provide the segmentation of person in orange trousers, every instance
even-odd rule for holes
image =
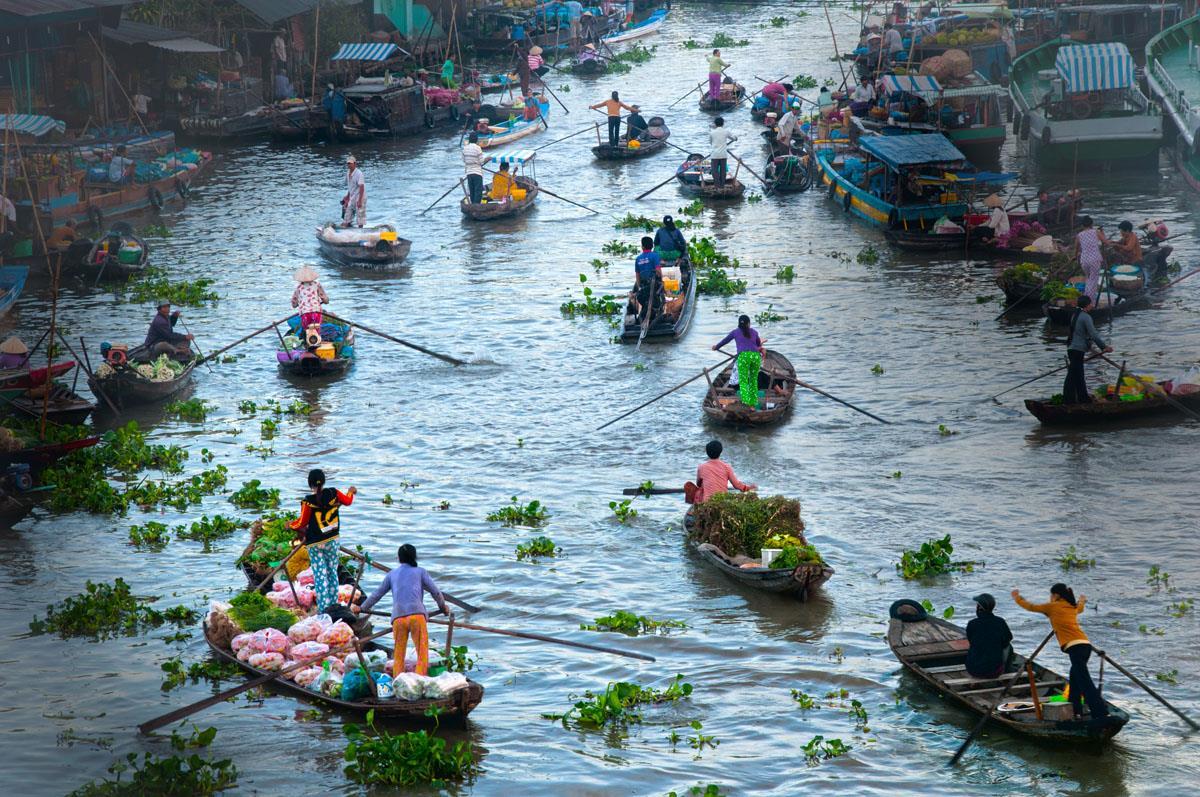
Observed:
[[[400,545],[397,553],[399,566],[389,571],[383,582],[361,605],[351,606],[355,614],[368,610],[390,590],[392,597],[392,609],[391,616],[395,646],[393,662],[393,678],[403,672],[408,642],[411,638],[417,658],[416,673],[424,676],[428,674],[429,664],[427,615],[424,604],[424,593],[428,592],[433,598],[441,611],[449,616],[450,612],[441,592],[426,570],[418,566],[416,548],[410,544]]]

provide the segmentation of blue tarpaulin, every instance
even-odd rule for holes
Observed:
[[[942,164],[965,161],[966,157],[948,140],[940,134],[921,134],[917,135],[885,136],[863,136],[859,141],[859,147],[893,169],[922,164]]]
[[[19,134],[31,135],[37,137],[53,132],[63,133],[66,128],[65,122],[47,116],[24,114],[0,114],[0,130],[10,130]]]
[[[338,51],[334,54],[330,60],[384,61],[391,57],[399,48],[394,43],[352,43],[350,44],[341,44]]]
[[[1058,50],[1055,61],[1056,70],[1064,81],[1067,93],[1075,93],[1128,88],[1135,84],[1135,66],[1133,58],[1125,44],[1119,43],[1096,44],[1064,46]]]

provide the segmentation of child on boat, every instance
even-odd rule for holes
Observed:
[[[442,613],[450,615],[443,595],[426,570],[418,566],[416,549],[411,543],[399,546],[397,554],[400,564],[386,575],[382,584],[360,605],[351,606],[354,613],[368,610],[388,592],[392,592],[392,606],[391,617],[395,647],[393,659],[393,678],[403,673],[408,639],[412,638],[417,658],[416,673],[423,676],[428,675],[429,663],[427,618],[422,592],[427,592],[432,596]]]

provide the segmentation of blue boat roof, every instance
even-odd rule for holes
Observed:
[[[865,136],[859,139],[859,147],[893,169],[914,165],[965,161],[966,157],[948,140],[940,134],[922,134],[920,135],[888,136]]]

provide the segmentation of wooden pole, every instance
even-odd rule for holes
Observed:
[[[420,212],[419,215],[423,215],[426,213],[438,204],[456,188],[462,185],[465,178],[461,178],[453,185],[434,202],[429,206]]]
[[[828,26],[831,33],[832,42],[835,50],[835,55],[838,61],[839,69],[843,79],[842,84],[845,88],[847,81],[847,76],[843,65],[841,56],[827,3],[823,2],[822,4],[827,21]],[[883,50],[881,41],[881,58]]]
[[[412,343],[370,328],[357,322],[352,322],[326,312],[327,317],[339,322],[356,327],[364,331],[426,354],[456,366],[466,365],[466,362],[450,356],[441,354]]]
[[[92,380],[99,383],[86,360],[81,358],[73,349],[70,344],[62,334],[61,330],[55,330],[59,338],[67,350],[76,360],[79,367],[85,371]],[[114,413],[118,414],[118,409],[109,397],[102,390],[98,390],[99,395]],[[81,335],[81,346],[87,351]],[[49,381],[49,372],[47,378]]]
[[[312,100],[315,104],[317,75],[319,52],[319,21],[321,5],[319,1],[315,7],[314,22],[313,66],[311,81],[311,94]]]
[[[1001,396],[1046,377],[1061,372],[1070,366],[1064,365],[1050,371],[1045,372],[991,397],[993,401]],[[1101,356],[1100,354],[1092,354],[1084,360],[1088,362]]]
[[[471,623],[453,621],[455,628],[474,630],[502,635],[551,643],[605,653],[652,662],[657,661],[653,656],[607,647],[572,641],[535,633],[514,631],[492,627],[482,626]],[[431,618],[428,622],[448,625],[451,621]]]
[[[476,613],[482,610],[443,591],[443,596],[446,601],[458,606],[468,612]],[[339,550],[343,553],[357,560],[362,561],[365,557],[358,552],[344,546],[339,546]],[[382,564],[373,560],[366,562],[374,568],[383,572],[390,572],[389,568]]]
[[[660,394],[627,412],[607,422],[595,430],[599,431],[651,404],[680,389],[690,383],[705,376],[711,371],[720,368],[733,359],[735,355],[726,354],[725,359],[716,364],[705,369],[691,378]]]
[[[1194,721],[1167,701],[1160,695],[1146,684],[1108,656],[1104,651],[1096,649],[1096,653],[1120,672],[1187,723],[1194,730],[1200,730],[1200,726]]]
[[[209,361],[240,344],[256,336],[276,327],[277,325],[286,321],[289,316],[273,322],[266,326],[241,338],[230,344],[216,351],[204,358],[205,361]]]

